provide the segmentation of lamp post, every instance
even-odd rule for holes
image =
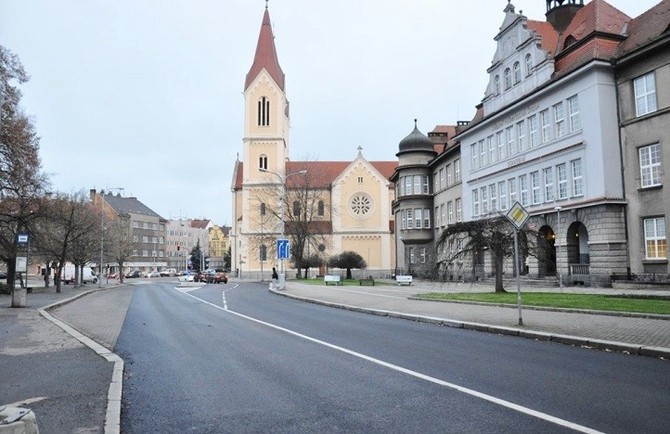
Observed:
[[[280,235],[282,239],[285,238],[285,222],[284,205],[286,198],[286,180],[290,177],[296,175],[304,175],[308,173],[306,169],[286,174],[282,174],[268,170],[269,169],[259,168],[260,172],[268,173],[274,175],[279,179],[281,183],[279,217],[280,215]],[[285,289],[285,273],[284,260],[282,256],[280,260],[280,269],[278,275],[278,282],[277,289],[281,290]]]
[[[100,199],[101,221],[100,249],[100,261],[99,268],[98,285],[100,289],[102,286],[102,281],[104,253],[104,196],[103,198],[104,193],[112,190],[123,191],[125,188],[110,188],[100,192]],[[119,269],[119,274],[121,271]]]
[[[557,206],[554,208],[557,212],[557,234],[555,234],[556,259],[556,270],[558,274],[559,280],[559,288],[563,288],[562,273],[561,275],[559,264],[558,258],[560,257],[561,248],[560,250],[561,245],[559,239],[561,230],[560,213],[562,206]],[[559,244],[556,246],[557,242]]]

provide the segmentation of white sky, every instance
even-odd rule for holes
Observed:
[[[50,173],[54,190],[68,193],[92,188],[125,187],[124,195],[134,196],[165,218],[210,218],[217,224],[231,224],[231,185],[233,162],[242,153],[244,80],[252,63],[265,5],[265,0],[0,0],[0,44],[18,54],[32,81],[23,86],[23,109],[33,116],[41,142],[40,154],[45,172]],[[412,131],[414,117],[425,134],[436,125],[472,119],[475,105],[482,99],[488,78],[486,71],[496,50],[493,39],[503,21],[507,0],[270,0],[269,6],[280,64],[286,75],[286,88],[291,107],[291,159],[352,160],[360,145],[367,160],[395,160],[399,142]],[[546,0],[513,0],[514,6],[532,20],[545,20]],[[609,0],[611,4],[633,18],[659,2],[655,0]]]

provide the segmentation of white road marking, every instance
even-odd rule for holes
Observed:
[[[3,407],[19,407],[24,406],[38,402],[42,401],[43,400],[48,399],[48,397],[34,397],[36,398],[31,398],[24,400],[8,404],[3,404]]]
[[[600,431],[581,425],[502,399],[471,389],[427,375],[390,363],[366,355],[358,352],[323,341],[283,327],[236,312],[201,299],[188,293],[184,294],[206,304],[223,311],[251,321],[292,335],[300,338],[370,362],[438,385],[453,389],[460,392],[513,410],[561,426],[580,432],[592,434],[601,434]]]

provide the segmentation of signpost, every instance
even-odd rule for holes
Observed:
[[[516,276],[517,296],[518,312],[519,316],[518,325],[523,327],[521,300],[519,269],[518,232],[523,226],[529,218],[529,212],[517,201],[507,213],[506,216],[513,225],[514,227],[514,252]]]
[[[280,270],[277,288],[281,290],[285,289],[285,281],[284,260],[290,258],[290,240],[281,238],[276,240],[276,245],[277,257],[280,261]]]

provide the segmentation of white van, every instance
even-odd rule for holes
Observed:
[[[69,284],[75,280],[75,268],[74,264],[68,263],[64,265],[62,275],[62,280],[65,284]],[[91,267],[84,265],[82,274],[80,277],[82,283],[97,283],[97,276]]]

